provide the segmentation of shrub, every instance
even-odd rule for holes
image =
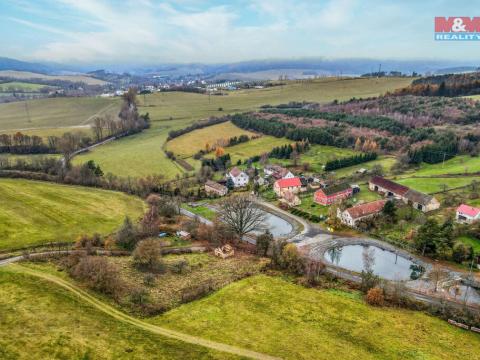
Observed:
[[[151,287],[152,286],[155,284],[155,276],[153,274],[149,273],[147,274],[145,274],[144,278],[143,276],[143,281],[144,285]]]
[[[384,290],[379,287],[375,287],[368,290],[366,297],[366,300],[369,305],[376,306],[383,306],[384,304],[384,295],[383,291]]]
[[[137,240],[137,233],[135,228],[129,217],[126,216],[122,225],[116,234],[116,242],[118,246],[127,250],[133,250],[136,244]]]
[[[149,240],[144,240],[139,242],[136,247],[132,255],[133,259],[133,263],[136,268],[142,271],[163,272],[165,267],[163,261],[162,262],[161,245],[158,240],[151,239]]]
[[[71,268],[70,273],[73,277],[86,283],[86,285],[94,290],[107,294],[115,296],[118,296],[123,286],[118,275],[119,272],[115,265],[109,263],[108,260],[102,257],[92,256],[84,256],[86,257],[77,258],[78,263]]]
[[[182,259],[170,265],[170,268],[173,273],[180,274],[184,274],[190,271],[190,266],[187,260],[183,259]]]
[[[298,274],[302,274],[304,270],[304,265],[303,260],[300,254],[296,245],[290,243],[284,246],[282,251],[282,255],[284,267],[293,273]]]

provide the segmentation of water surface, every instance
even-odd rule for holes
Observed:
[[[325,258],[332,263],[340,267],[356,272],[360,272],[365,269],[364,253],[367,252],[371,254],[373,259],[372,269],[375,274],[387,280],[409,280],[419,275],[416,265],[411,261],[391,251],[385,250],[372,245],[347,245],[345,246],[329,249],[325,254]]]

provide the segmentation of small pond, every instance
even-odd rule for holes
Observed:
[[[378,247],[370,245],[347,245],[330,249],[325,254],[325,258],[330,262],[337,266],[356,272],[360,272],[365,269],[365,257],[367,253],[372,259],[372,269],[375,274],[387,280],[409,280],[418,278],[421,275],[420,268],[413,262],[388,250],[384,250]]]
[[[267,229],[271,232],[274,237],[280,237],[285,236],[289,234],[293,231],[293,227],[291,223],[278,216],[268,212],[265,212],[266,216],[264,226],[265,230],[261,231],[254,231],[255,234],[261,234]]]

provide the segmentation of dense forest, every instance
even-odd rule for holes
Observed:
[[[408,94],[412,95],[431,96],[445,96],[449,97],[458,96],[473,95],[480,94],[480,72],[472,72],[474,73],[456,74],[450,74],[424,77],[413,81],[411,85],[407,87],[394,92],[395,95],[404,95]]]
[[[325,171],[330,171],[342,168],[351,166],[356,165],[377,159],[377,153],[371,152],[373,153],[368,153],[356,155],[348,157],[341,158],[329,161],[325,165]]]

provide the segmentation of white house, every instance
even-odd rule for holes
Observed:
[[[356,227],[359,221],[372,217],[380,213],[388,200],[383,199],[355,206],[348,208],[343,211],[337,208],[337,216],[341,221],[344,224],[351,227]]]
[[[471,223],[474,221],[480,220],[480,209],[464,204],[462,204],[457,208],[456,213],[456,221],[460,223]]]
[[[249,177],[247,174],[236,167],[234,167],[228,174],[227,176],[233,181],[234,187],[243,187],[248,185],[249,181]]]

